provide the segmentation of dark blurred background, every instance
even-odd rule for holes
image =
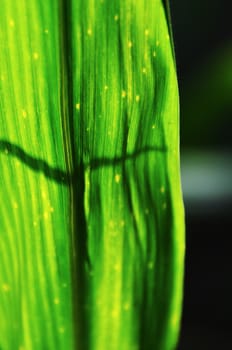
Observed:
[[[181,159],[182,181],[186,214],[186,255],[184,304],[180,342],[178,350],[216,350],[232,349],[232,276],[231,269],[232,203],[232,34],[231,5],[229,1],[221,0],[200,0],[188,1],[170,1],[172,17],[180,94],[181,122]]]

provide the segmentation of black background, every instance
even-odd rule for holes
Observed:
[[[231,328],[232,309],[231,305],[232,293],[231,253],[232,249],[231,241],[232,229],[232,202],[231,198],[222,199],[218,206],[218,210],[210,211],[210,205],[200,203],[197,211],[192,209],[192,203],[185,198],[186,220],[186,254],[184,300],[181,334],[178,350],[214,350],[232,349]],[[184,100],[189,83],[194,75],[202,68],[213,55],[226,47],[232,46],[232,31],[231,6],[229,1],[205,0],[181,1],[170,1],[178,75],[180,94],[181,120],[181,155],[190,148],[199,152],[205,149],[223,153],[225,149],[231,153],[232,147],[232,105],[226,107],[226,117],[223,110],[223,117],[219,112],[216,124],[221,127],[216,128],[215,137],[206,142],[207,136],[200,140],[195,129],[191,130],[196,136],[187,135],[188,113],[192,114],[184,106]],[[208,134],[213,133],[209,126]]]

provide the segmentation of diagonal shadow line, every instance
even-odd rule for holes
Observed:
[[[65,172],[64,170],[50,166],[47,162],[39,158],[35,158],[24,151],[21,147],[10,142],[6,140],[0,140],[0,152],[4,153],[10,156],[15,157],[19,159],[26,165],[33,170],[39,172],[43,172],[44,176],[60,184],[69,185],[74,182],[79,172],[77,167],[72,173]],[[117,165],[124,162],[128,160],[132,160],[143,154],[151,152],[167,152],[167,148],[155,147],[148,146],[129,154],[124,155],[126,156],[117,156],[113,158],[109,158],[105,157],[92,159],[88,164],[84,165],[84,169],[89,168],[92,170],[96,170],[102,167],[107,167]]]
[[[50,166],[49,166],[47,162],[39,158],[35,158],[27,153],[20,147],[5,140],[0,140],[0,152],[3,152],[8,155],[11,156],[15,157],[19,159],[26,165],[30,168],[35,171],[44,173],[45,177],[54,180],[59,183],[68,184],[69,179],[69,175],[64,171],[58,168],[54,168]]]

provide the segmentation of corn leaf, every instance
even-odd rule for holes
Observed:
[[[164,8],[161,0],[127,0],[25,1],[2,0],[0,18],[0,196],[0,350],[37,350],[41,349],[118,350],[174,349],[177,341],[181,310],[184,248],[183,210],[179,171],[179,148],[178,94],[175,65]]]

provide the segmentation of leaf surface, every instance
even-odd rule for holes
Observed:
[[[163,5],[160,0],[95,1],[23,1],[3,0],[0,17],[0,65],[1,69],[0,92],[0,192],[2,203],[0,210],[1,257],[0,272],[0,348],[4,350],[13,349],[38,349],[119,350],[174,349],[178,336],[182,294],[184,239],[183,209],[179,173],[179,126],[178,93],[175,66]]]

